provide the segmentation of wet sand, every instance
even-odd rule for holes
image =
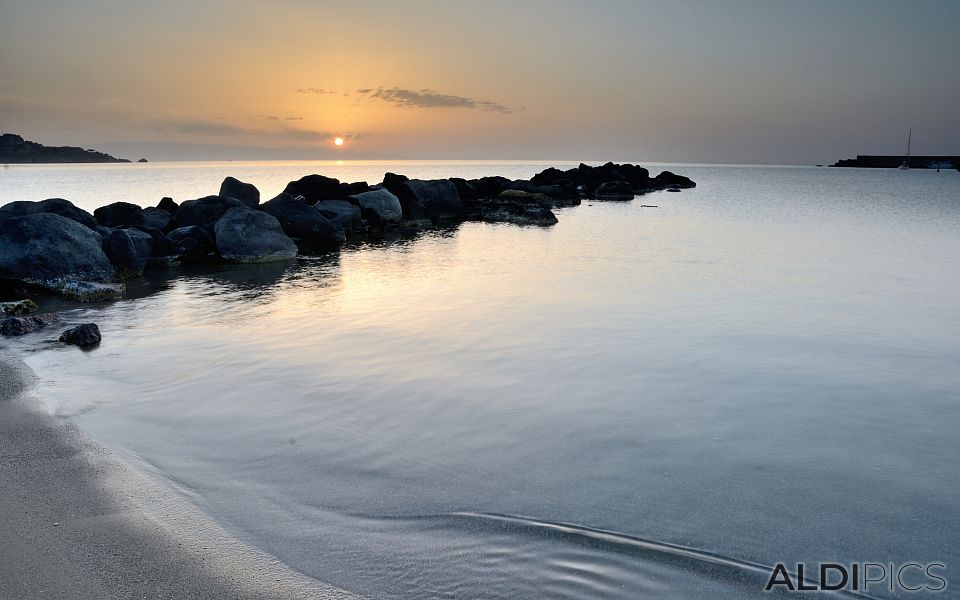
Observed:
[[[350,598],[354,596],[295,572],[232,537],[173,492],[128,467],[114,455],[84,437],[78,429],[65,420],[45,413],[39,399],[30,395],[32,374],[19,360],[0,349],[0,516],[0,598],[115,599],[138,598],[266,598]]]

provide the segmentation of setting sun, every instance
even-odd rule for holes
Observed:
[[[344,144],[344,140],[342,138],[338,137],[334,140],[334,144],[337,146],[341,146]]]

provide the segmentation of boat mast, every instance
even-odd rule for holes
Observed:
[[[905,155],[905,159],[904,163],[909,166],[909,161],[911,148],[912,128],[910,128],[908,132],[908,138]]]

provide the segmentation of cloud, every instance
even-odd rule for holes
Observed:
[[[302,94],[333,94],[337,91],[311,87],[309,88],[298,88],[294,90],[295,93]]]
[[[293,116],[281,117],[273,115],[259,115],[260,117],[268,120],[279,121],[283,120],[284,121],[301,121],[305,118],[298,116]]]
[[[376,89],[357,90],[359,94],[366,94],[370,97],[393,103],[398,106],[409,106],[421,108],[463,108],[508,114],[512,112],[510,108],[500,103],[455,95],[444,94],[428,89],[413,90],[396,87],[390,88],[381,87]]]
[[[215,121],[174,121],[170,122],[160,123],[150,128],[163,131],[186,134],[215,135],[247,135],[257,133],[249,129]]]

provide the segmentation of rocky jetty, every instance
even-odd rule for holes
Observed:
[[[21,136],[9,133],[5,133],[0,136],[0,164],[33,163],[129,163],[128,159],[119,159],[104,153],[77,147],[62,146],[58,147],[45,146],[35,142],[24,140]]]
[[[314,173],[289,183],[280,195],[262,204],[260,192],[254,185],[229,177],[223,181],[218,194],[177,202],[165,196],[157,206],[144,208],[128,202],[113,202],[88,213],[64,199],[13,202],[0,207],[0,283],[27,285],[57,292],[67,298],[88,302],[114,299],[124,295],[123,280],[142,275],[145,270],[208,261],[254,263],[289,260],[302,253],[334,250],[349,240],[383,236],[391,232],[455,225],[466,220],[548,227],[558,222],[555,210],[579,205],[583,199],[623,201],[658,190],[676,191],[696,186],[689,178],[666,171],[654,177],[638,165],[608,163],[601,166],[580,165],[568,170],[548,168],[527,181],[496,177],[418,180],[387,172],[381,184],[349,183]],[[12,331],[38,323],[36,316],[29,322],[11,322]]]

